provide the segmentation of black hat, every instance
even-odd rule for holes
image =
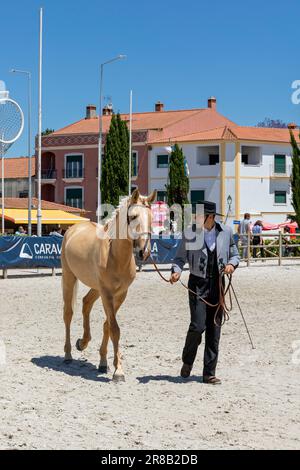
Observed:
[[[216,212],[216,202],[206,201],[201,200],[203,201],[198,201],[197,204],[200,204],[204,206],[203,208],[204,210],[204,215],[214,214],[219,216],[223,217],[223,215]],[[194,211],[192,212],[196,213],[196,205],[194,207]]]

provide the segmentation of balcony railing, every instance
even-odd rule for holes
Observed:
[[[66,205],[69,206],[77,208],[83,208],[83,200],[79,198],[67,198],[66,201]]]
[[[76,168],[67,168],[63,170],[63,178],[67,178],[65,179],[71,178],[69,179],[78,178],[84,178],[84,169],[82,168],[78,168],[74,167]]]
[[[276,166],[274,163],[270,165],[270,173],[271,177],[290,177],[292,172],[292,165],[290,164],[285,164],[280,165],[276,164]]]
[[[41,172],[41,178],[44,179],[56,179],[57,177],[57,170],[51,169],[42,169]]]

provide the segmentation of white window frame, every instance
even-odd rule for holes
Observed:
[[[82,186],[77,186],[79,185],[73,186],[74,185],[70,186],[65,186],[64,189],[64,202],[66,206],[67,204],[67,200],[66,196],[68,188],[69,189],[81,189],[82,191],[82,208],[77,208],[79,209],[83,209],[84,207],[85,200],[84,197],[84,187]]]
[[[284,190],[281,190],[277,189],[279,190],[274,190],[274,206],[287,206],[288,202],[288,191]],[[286,201],[285,203],[281,203],[275,202],[276,192],[285,192],[286,196]]]
[[[138,172],[138,169],[139,158],[138,151],[136,150],[132,150],[132,160],[133,158],[133,154],[137,155],[136,156],[136,175],[134,175],[131,177],[133,181],[134,180],[138,177],[139,170]]]
[[[80,179],[80,180],[84,178],[85,162],[84,153],[78,152],[71,152],[73,153],[64,154],[64,179],[69,180]],[[72,156],[76,156],[74,155],[78,156],[77,155],[82,157],[82,172],[83,176],[81,177],[66,178],[65,173],[67,169],[67,157]]]
[[[168,170],[170,162],[170,156],[169,154],[160,152],[156,154],[156,170]],[[168,162],[167,166],[162,166],[164,167],[158,166],[158,156],[167,156],[168,158]]]

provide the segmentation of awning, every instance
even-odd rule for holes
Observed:
[[[65,225],[71,225],[87,221],[90,219],[82,217],[60,210],[42,210],[42,224],[44,225],[48,224]],[[28,210],[24,209],[4,209],[4,215],[5,219],[12,222],[16,224],[28,224]],[[32,210],[32,224],[37,224],[37,210]]]

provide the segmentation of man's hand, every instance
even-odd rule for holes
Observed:
[[[224,269],[224,273],[227,274],[233,274],[233,273],[235,269],[233,265],[229,264],[227,264]]]
[[[172,284],[176,283],[179,279],[180,278],[180,274],[175,272],[176,273],[172,273],[170,279],[170,283]]]

